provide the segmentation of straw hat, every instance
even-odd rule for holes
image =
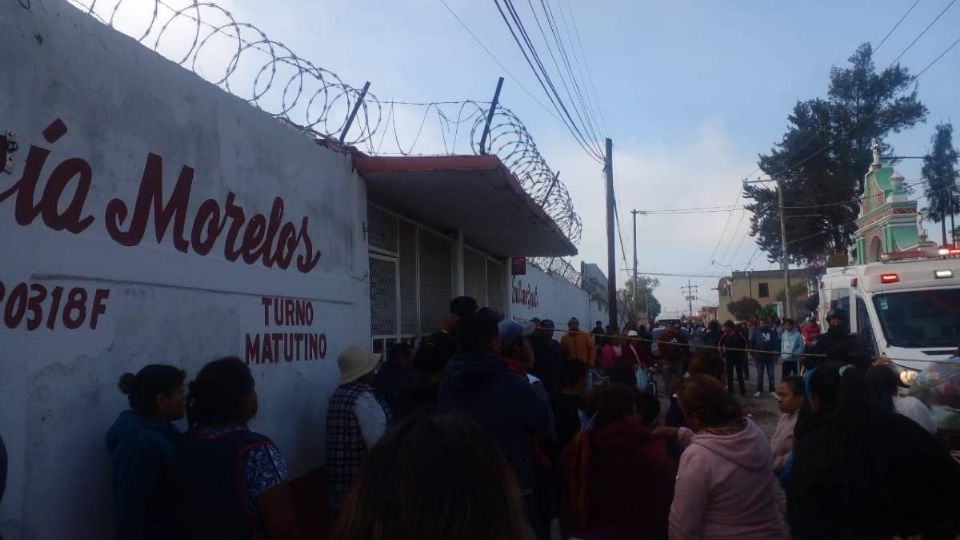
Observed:
[[[348,384],[374,371],[380,363],[381,355],[368,352],[357,346],[350,346],[340,353],[337,360],[341,375],[339,381],[339,385],[343,385]]]

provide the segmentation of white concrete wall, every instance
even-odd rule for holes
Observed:
[[[0,364],[0,431],[10,454],[9,487],[0,507],[0,537],[6,539],[112,538],[110,473],[103,435],[127,401],[115,386],[119,375],[153,362],[179,364],[193,377],[205,362],[222,355],[245,356],[245,337],[265,333],[324,335],[327,343],[325,359],[293,359],[252,365],[260,398],[260,413],[251,426],[275,439],[295,476],[322,464],[325,410],[338,377],[335,357],[346,345],[369,343],[370,316],[366,248],[360,225],[365,218],[365,192],[347,156],[319,147],[313,141],[59,1],[34,1],[29,12],[14,2],[0,2],[0,50],[8,51],[0,62],[0,133],[14,131],[20,148],[14,155],[13,174],[0,173]],[[209,227],[193,222],[202,204],[224,211],[229,192],[244,215],[236,243],[240,244],[256,213],[269,217],[277,196],[284,202],[283,215],[272,247],[287,233],[295,255],[287,269],[258,260],[226,259],[232,215],[206,255],[192,242],[182,252],[174,247],[175,221],[159,242],[154,227],[159,217],[150,209],[143,238],[135,245],[123,235],[136,220],[134,208],[147,162],[162,159],[163,201],[171,198],[182,167],[193,167],[183,234],[189,243],[193,231],[201,242],[210,238]],[[313,324],[278,325],[265,323],[263,298],[284,297],[311,303]],[[46,140],[43,131],[59,118],[69,130],[53,143]],[[36,164],[44,152],[50,152],[37,175],[30,174],[26,156],[33,153]],[[297,257],[320,253],[317,265],[298,268]],[[65,291],[53,317],[53,296],[59,286]],[[35,193],[29,193],[30,177],[37,176]],[[68,180],[62,190],[50,178]],[[306,246],[301,231],[308,233],[313,246]],[[40,202],[42,213],[34,214],[33,203]]]
[[[510,292],[511,314],[515,320],[528,320],[534,317],[554,320],[557,328],[565,329],[568,320],[572,317],[577,317],[583,329],[589,330],[597,319],[607,322],[607,315],[596,302],[591,302],[587,292],[558,275],[548,273],[528,264],[525,276],[512,276],[512,287]]]

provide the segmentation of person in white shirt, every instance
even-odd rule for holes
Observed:
[[[898,377],[889,365],[879,364],[870,368],[866,373],[867,382],[877,397],[881,399],[891,399],[896,412],[911,419],[932,434],[937,432],[936,422],[933,415],[929,408],[920,400],[912,396],[900,396],[898,390]]]

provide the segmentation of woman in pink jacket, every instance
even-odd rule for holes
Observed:
[[[690,428],[662,429],[661,433],[676,437],[679,444],[685,448],[681,456],[669,521],[669,536],[671,540],[704,539],[782,540],[785,536],[781,519],[774,500],[775,480],[769,443],[759,428],[744,416],[739,404],[729,395],[718,381],[706,375],[692,375],[682,380],[676,391],[681,409]]]

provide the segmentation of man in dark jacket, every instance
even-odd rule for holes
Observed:
[[[563,356],[559,342],[553,338],[555,323],[548,318],[538,322],[537,327],[532,340],[535,358],[535,363],[531,372],[541,380],[552,404],[560,393],[560,372]]]
[[[825,361],[827,356],[835,347],[844,342],[849,334],[846,327],[844,313],[839,311],[831,310],[827,316],[828,325],[827,329],[810,348],[809,352],[812,356],[806,356],[803,360],[804,367],[808,370],[813,368]]]
[[[505,360],[496,353],[499,347],[498,326],[500,315],[494,311],[482,309],[476,313],[461,320],[459,330],[463,352],[452,359],[446,366],[444,379],[440,386],[438,405],[441,410],[456,410],[469,416],[496,439],[501,451],[514,470],[529,513],[534,505],[532,499],[535,477],[531,438],[548,436],[550,427],[550,407],[537,397],[526,378],[509,372]]]
[[[776,397],[776,391],[774,381],[774,365],[780,351],[779,333],[772,327],[770,319],[762,319],[758,329],[751,337],[750,348],[756,350],[757,374],[757,390],[753,397],[760,397],[764,391],[764,372],[766,371],[769,392]]]
[[[478,308],[477,300],[468,296],[459,296],[450,301],[448,316],[442,321],[438,332],[424,338],[423,343],[429,343],[436,347],[443,357],[448,360],[459,352],[459,346],[458,329],[460,320],[475,313]]]
[[[734,388],[734,373],[736,372],[740,395],[745,397],[746,393],[744,379],[744,367],[747,361],[745,349],[748,347],[745,338],[736,330],[732,321],[729,320],[724,323],[724,331],[718,342],[720,350],[725,360],[727,377],[727,389],[729,393],[733,394]]]

